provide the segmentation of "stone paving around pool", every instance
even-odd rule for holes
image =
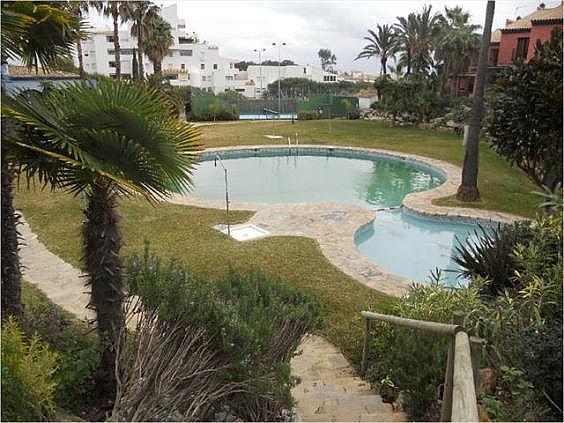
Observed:
[[[376,217],[376,212],[354,205],[334,203],[288,204],[277,204],[230,202],[230,208],[237,210],[248,210],[257,212],[248,222],[268,231],[272,235],[305,236],[315,239],[319,244],[321,251],[331,263],[348,275],[369,287],[390,295],[400,296],[407,292],[412,282],[402,277],[391,274],[376,264],[361,256],[354,241],[357,232],[370,225]],[[370,153],[376,153],[387,157],[391,156],[419,164],[433,167],[445,175],[446,181],[438,187],[427,191],[408,194],[404,199],[402,205],[406,211],[424,216],[453,221],[510,222],[523,219],[513,215],[478,209],[436,206],[432,204],[432,200],[456,194],[461,176],[461,168],[446,162],[417,155],[373,149],[336,146],[300,145],[291,149],[320,149]],[[169,202],[201,207],[225,209],[225,202],[186,195],[175,194]],[[282,145],[259,145],[255,146],[232,147],[209,149],[205,152],[215,152],[230,151],[242,149],[251,151],[255,149],[281,149]]]

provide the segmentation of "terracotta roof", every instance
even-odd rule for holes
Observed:
[[[37,74],[33,68],[31,70],[24,66],[8,65],[8,71],[10,76],[19,77],[35,77],[39,78],[44,77],[77,77],[78,74],[61,71],[53,71],[45,72],[40,67]]]
[[[500,43],[501,39],[501,34],[502,34],[500,29],[497,29],[492,32],[490,40],[490,43]]]
[[[501,31],[514,30],[523,30],[530,29],[532,26],[534,21],[551,20],[558,19],[563,20],[563,5],[562,1],[559,5],[553,8],[537,8],[537,10],[524,17],[513,22],[507,24]]]
[[[363,89],[358,92],[356,96],[359,97],[367,98],[371,98],[377,96],[378,94],[376,90],[374,89]]]

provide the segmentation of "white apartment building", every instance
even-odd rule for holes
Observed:
[[[234,66],[237,60],[220,57],[218,47],[199,40],[195,33],[190,34],[186,33],[186,21],[178,18],[177,4],[161,8],[161,16],[171,25],[174,42],[162,63],[162,73],[170,79],[171,84],[196,87],[216,94],[230,90],[234,90],[248,97],[255,98],[261,97],[261,86],[263,92],[267,90],[267,85],[280,78],[305,78],[317,82],[334,82],[341,79],[334,73],[326,72],[318,67],[293,65],[287,66],[249,66],[247,72],[241,72]],[[84,68],[87,73],[99,74],[107,76],[115,75],[115,54],[113,40],[113,30],[91,29],[89,38],[82,43]],[[137,39],[130,35],[130,31],[120,31],[121,60],[121,73],[124,78],[132,77],[133,54],[137,47]],[[145,54],[143,62],[145,74],[149,75],[153,73],[153,66]],[[74,59],[75,65],[78,65],[78,59],[75,53]]]
[[[229,89],[236,89],[244,94],[253,95],[253,89],[245,85],[245,81],[235,80],[239,70],[234,67],[235,60],[224,58],[220,56],[218,47],[205,42],[200,42],[195,34],[187,34],[185,21],[177,17],[177,6],[175,4],[161,9],[161,16],[171,24],[174,43],[171,47],[168,56],[163,59],[162,66],[163,74],[168,77],[173,85],[188,85],[216,93],[223,92]],[[85,71],[89,73],[94,73],[109,76],[115,75],[115,55],[113,40],[113,30],[91,30],[89,38],[83,42],[83,59]],[[121,71],[123,78],[131,77],[132,73],[133,54],[137,46],[137,39],[131,36],[129,31],[120,31],[121,61]],[[144,70],[146,74],[153,74],[153,67],[148,58],[144,56]],[[74,61],[78,65],[78,59],[75,54]]]
[[[275,66],[271,66],[249,65],[247,71],[247,79],[254,82],[255,86],[255,97],[261,97],[261,86],[263,92],[267,90],[268,85],[279,79],[294,78],[304,78],[316,82],[335,82],[340,80],[336,73],[328,72],[320,68],[307,65],[303,66],[299,65]]]

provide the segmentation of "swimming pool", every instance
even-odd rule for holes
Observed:
[[[302,146],[298,148],[276,147],[256,147],[206,152],[193,177],[194,190],[190,193],[199,198],[225,201],[225,184],[223,167],[214,159],[218,154],[228,171],[230,201],[237,203],[260,203],[262,207],[283,204],[302,204],[306,208],[317,203],[329,203],[326,208],[338,210],[340,204],[351,204],[375,211],[376,216],[372,225],[356,234],[352,248],[359,257],[364,257],[389,273],[406,279],[425,283],[435,268],[441,269],[444,285],[455,286],[466,281],[458,280],[457,273],[448,271],[457,269],[451,257],[458,242],[474,239],[477,225],[417,217],[399,210],[381,210],[401,205],[404,198],[408,193],[424,191],[437,187],[446,181],[446,172],[421,160],[404,159],[400,156],[365,150],[346,149],[337,147],[316,147]],[[350,243],[348,236],[343,242]]]
[[[229,193],[231,201],[265,203],[310,203],[331,202],[353,204],[371,208],[399,206],[407,193],[427,190],[442,184],[445,180],[444,176],[432,168],[389,157],[374,155],[368,159],[352,152],[321,149],[300,150],[283,148],[275,150],[266,150],[238,152],[222,152],[221,156],[228,170],[229,184]],[[193,195],[200,197],[220,200],[225,198],[225,185],[223,169],[214,160],[215,154],[208,154],[200,164],[193,178],[194,186]]]
[[[239,120],[271,120],[273,119],[273,115],[271,114],[243,114],[239,115]],[[282,113],[279,115],[274,115],[276,120],[280,119],[284,120],[297,119],[297,114],[295,113]]]
[[[356,235],[355,242],[361,255],[377,263],[387,271],[414,281],[425,283],[429,281],[430,272],[440,268],[443,284],[449,286],[465,285],[468,281],[458,278],[458,266],[451,260],[457,246],[468,241],[473,242],[477,239],[475,231],[479,225],[447,222],[415,216],[400,210],[378,212],[373,224]]]

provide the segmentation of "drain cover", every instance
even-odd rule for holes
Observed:
[[[248,241],[268,236],[269,232],[252,224],[240,224],[231,226],[230,231],[230,236],[234,239],[238,241]],[[228,234],[227,226],[222,224],[223,225],[218,225],[214,228],[225,234]]]

